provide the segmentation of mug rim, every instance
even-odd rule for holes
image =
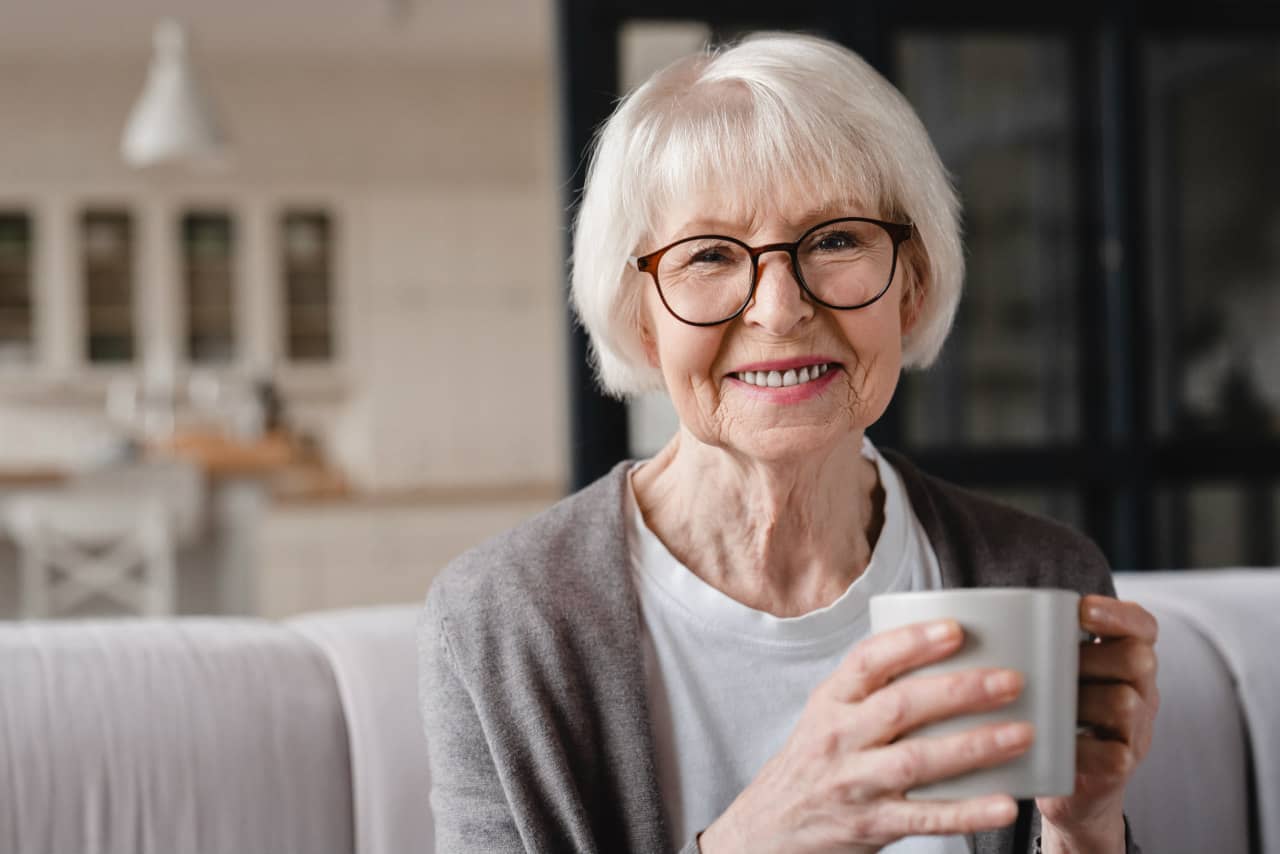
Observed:
[[[884,599],[889,600],[910,598],[914,600],[933,598],[987,598],[1036,597],[1055,598],[1068,595],[1077,599],[1082,598],[1078,591],[1064,588],[1000,587],[962,587],[960,588],[944,588],[928,590],[900,591],[872,595],[869,600]]]

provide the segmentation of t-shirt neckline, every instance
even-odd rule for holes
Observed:
[[[883,525],[867,567],[832,604],[794,617],[780,617],[740,603],[706,582],[680,562],[648,526],[636,500],[631,475],[641,462],[635,464],[628,470],[625,494],[631,562],[640,582],[664,597],[673,608],[701,626],[767,645],[818,645],[866,632],[870,596],[904,588],[909,584],[909,533],[907,497],[897,473],[865,436],[860,454],[875,463],[884,495]]]

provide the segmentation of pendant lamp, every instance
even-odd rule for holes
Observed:
[[[225,163],[226,141],[214,112],[212,103],[200,85],[191,63],[186,34],[181,24],[170,18],[157,23],[154,36],[154,52],[143,91],[129,117],[122,139],[122,154],[127,163],[138,168],[167,163],[180,163],[209,166]]]

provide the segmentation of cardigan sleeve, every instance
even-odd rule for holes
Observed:
[[[436,851],[454,854],[513,854],[526,851],[514,820],[473,701],[461,677],[449,643],[447,619],[439,612],[439,603],[429,597],[419,625],[419,701],[427,742],[431,783],[430,804],[434,819]]]

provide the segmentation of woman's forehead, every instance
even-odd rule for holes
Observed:
[[[779,116],[752,103],[711,99],[708,103],[690,105],[665,123],[655,121],[634,160],[637,164],[630,196],[642,214],[645,233],[658,240],[681,236],[687,227],[712,219],[722,226],[733,226],[733,236],[773,222],[790,225],[815,224],[823,219],[845,215],[877,216],[887,191],[882,165],[858,136],[789,114]]]

